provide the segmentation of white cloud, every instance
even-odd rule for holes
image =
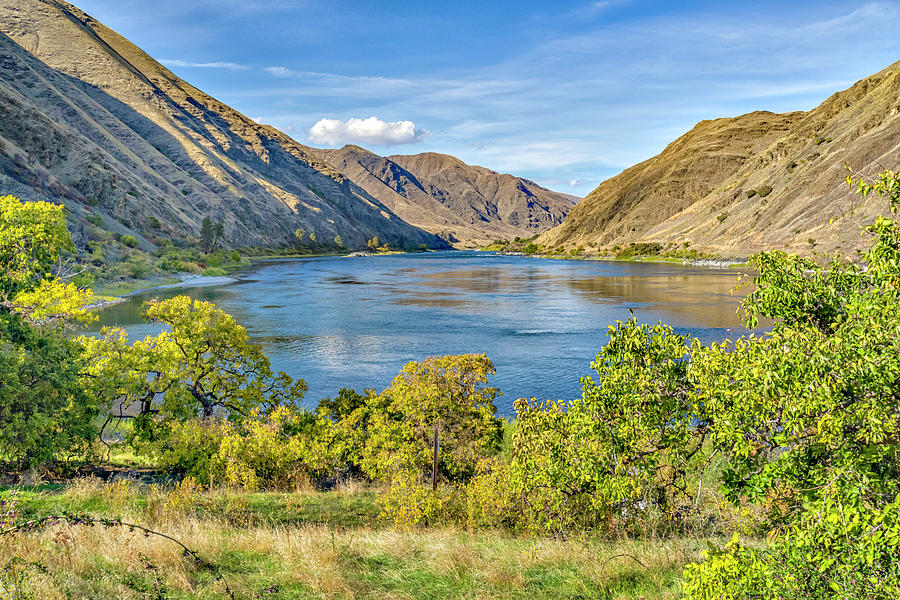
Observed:
[[[281,66],[273,66],[271,67],[266,67],[264,70],[274,76],[279,77],[286,78],[296,76],[297,72],[291,70],[285,67]]]
[[[201,62],[195,62],[176,59],[160,60],[162,64],[173,67],[192,68],[216,68],[232,70],[246,70],[250,67],[238,63],[221,61]]]
[[[313,143],[336,147],[351,143],[367,144],[387,146],[416,143],[420,142],[431,132],[421,129],[417,129],[412,121],[405,121],[385,122],[374,116],[365,119],[351,118],[346,121],[324,118],[315,123],[308,132],[308,139]]]

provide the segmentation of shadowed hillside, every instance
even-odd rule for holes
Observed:
[[[68,3],[51,0],[0,0],[0,185],[25,197],[49,197],[65,202],[76,217],[100,213],[112,229],[135,234],[145,241],[160,235],[177,238],[196,234],[205,215],[223,223],[226,241],[242,245],[271,245],[292,241],[296,228],[315,233],[321,241],[340,235],[348,246],[364,245],[373,235],[396,246],[445,245],[439,238],[410,225],[308,149],[277,130],[255,122],[178,78],[128,41]]]

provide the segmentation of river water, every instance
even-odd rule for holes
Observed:
[[[740,299],[730,293],[737,281],[738,271],[653,263],[555,260],[459,251],[365,257],[339,257],[267,260],[238,275],[239,282],[218,286],[159,290],[142,293],[100,312],[100,325],[123,325],[132,340],[160,329],[140,322],[139,311],[142,301],[185,293],[212,302],[235,317],[270,356],[274,368],[305,379],[309,386],[306,403],[313,408],[321,398],[334,395],[341,387],[383,389],[407,362],[438,354],[486,353],[498,369],[490,384],[504,392],[497,402],[500,414],[510,415],[516,398],[569,399],[580,396],[580,377],[591,373],[590,363],[607,339],[607,328],[617,320],[629,319],[629,308],[641,322],[663,321],[708,343],[729,336],[729,330],[741,326],[736,311]]]

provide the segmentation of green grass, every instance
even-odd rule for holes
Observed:
[[[98,295],[122,297],[147,289],[162,285],[168,285],[180,282],[180,278],[172,276],[157,277],[108,282],[103,282],[93,287],[93,291]]]
[[[355,485],[328,492],[270,492],[208,491],[189,486],[174,491],[152,486],[82,480],[66,485],[0,488],[0,498],[9,501],[14,492],[19,504],[18,522],[64,511],[122,518],[170,535],[197,551],[220,572],[239,598],[333,598],[534,598],[667,599],[679,597],[679,579],[684,563],[699,559],[705,540],[675,539],[649,541],[612,540],[591,536],[555,540],[496,531],[469,532],[455,525],[397,532],[378,519],[377,490]],[[189,598],[227,598],[215,574],[184,558],[178,545],[158,536],[146,536],[123,527],[57,525],[43,530],[0,536],[0,598]]]

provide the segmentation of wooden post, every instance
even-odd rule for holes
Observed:
[[[436,491],[437,487],[438,458],[439,447],[438,426],[437,423],[434,427],[433,454],[433,464],[432,475],[433,491]]]

